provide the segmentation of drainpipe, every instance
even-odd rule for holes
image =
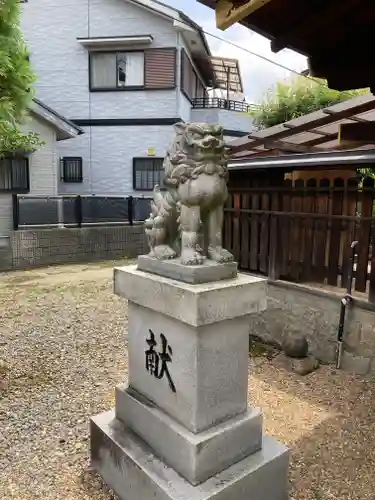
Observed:
[[[91,195],[93,191],[92,178],[92,127],[90,124],[89,131],[89,172],[88,171],[89,179],[89,192]],[[90,38],[91,30],[90,31],[91,17],[91,6],[90,4],[91,0],[87,0],[88,2],[87,20],[88,26],[88,38]],[[89,92],[88,100],[89,110],[89,117],[91,123],[92,115],[92,111],[91,92]],[[89,70],[90,72],[90,67]]]
[[[176,112],[175,116],[177,117],[180,116],[181,100],[181,44],[181,34],[179,30],[177,33],[177,56],[176,60],[177,62],[176,75],[177,83],[176,88],[177,92],[176,103]]]
[[[57,201],[58,203],[57,209],[58,217],[58,227],[60,228],[64,228],[64,214],[63,197],[61,196],[59,196]]]
[[[227,109],[229,110],[230,86],[230,76],[231,68],[232,67],[228,66],[227,71]]]

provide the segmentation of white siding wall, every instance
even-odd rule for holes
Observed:
[[[89,80],[88,51],[77,42],[78,37],[119,36],[151,34],[154,39],[151,47],[176,47],[178,35],[171,21],[122,0],[39,0],[23,4],[22,28],[31,51],[31,60],[38,76],[37,95],[40,99],[60,113],[70,119],[111,119],[174,118],[179,117],[178,100],[178,90],[89,92]],[[85,134],[75,139],[58,143],[57,156],[81,156],[83,160],[83,174],[84,180],[82,184],[71,184],[59,183],[58,190],[62,193],[112,193],[123,194],[132,192],[132,157],[146,155],[147,147],[156,147],[162,156],[173,135],[173,126],[146,126],[84,127]]]
[[[229,130],[233,130],[250,133],[253,129],[253,121],[250,115],[244,112],[239,112],[219,109],[216,123],[220,123],[225,129]]]
[[[30,184],[30,194],[39,195],[56,195],[58,187],[58,163],[56,153],[56,134],[55,129],[46,122],[34,116],[33,116],[28,129],[39,134],[41,139],[45,144],[29,157]]]
[[[23,5],[22,28],[31,51],[31,60],[38,76],[37,97],[69,119],[99,120],[103,119],[180,118],[185,121],[192,121],[190,102],[180,92],[180,70],[178,66],[176,80],[177,86],[176,90],[89,92],[89,56],[87,51],[76,39],[82,37],[128,36],[132,35],[151,34],[154,39],[151,47],[183,47],[188,51],[183,35],[175,30],[171,21],[123,0],[32,0]],[[148,148],[155,147],[158,155],[163,156],[174,135],[172,126],[100,126],[84,127],[85,134],[74,139],[57,143],[55,166],[59,193],[71,193],[126,194],[132,192],[132,158],[138,156],[145,156]],[[79,156],[83,158],[83,184],[67,184],[59,182],[58,160],[59,156]],[[33,180],[33,191],[51,189],[51,185],[38,188]]]
[[[153,47],[172,47],[176,46],[177,38],[177,34],[170,20],[157,16],[151,11],[127,2],[123,0],[89,0],[89,37],[104,36],[121,36],[142,35],[151,34],[154,38]]]
[[[247,114],[243,112],[239,112],[219,109],[192,109],[191,116],[192,121],[215,124],[213,123],[219,123],[227,130],[232,130],[244,132],[251,132],[253,128],[253,122],[251,117]]]
[[[88,69],[88,52],[77,42],[76,37],[87,37],[89,33],[89,0],[36,0],[23,4],[23,11],[21,26],[31,52],[31,61],[34,66],[38,79],[37,86],[37,97],[63,115],[87,118],[89,114]]]
[[[192,121],[192,106],[190,101],[186,98],[184,94],[180,93],[180,103],[179,107],[180,111],[179,115],[183,121],[188,122]]]
[[[80,135],[76,138],[60,142],[57,143],[57,155],[58,159],[65,156],[75,156],[82,157],[83,179],[83,183],[68,183],[60,182],[58,186],[59,194],[89,194],[92,192],[90,163],[91,153],[91,127],[82,127],[84,134]]]
[[[37,94],[40,99],[60,113],[71,119],[109,118],[177,117],[177,91],[139,91],[89,92],[89,80],[88,52],[76,39],[80,37],[127,36],[145,34],[150,34],[155,38],[150,47],[175,47],[177,43],[177,33],[173,27],[172,22],[122,0],[46,0],[39,0],[25,3],[22,19],[22,28],[31,51],[31,60],[38,76]]]
[[[133,157],[147,157],[147,151],[150,147],[155,149],[157,157],[164,157],[174,135],[174,126],[96,126],[90,129],[85,127],[85,134],[75,140],[71,140],[64,143],[59,143],[59,152],[61,156],[75,154],[75,149],[71,147],[71,143],[80,141],[80,147],[76,149],[86,153],[83,159],[84,167],[84,182],[83,186],[79,184],[60,183],[60,193],[86,193],[122,195],[132,194],[133,175]],[[90,175],[86,159],[91,154],[92,167]],[[91,136],[91,152],[90,149],[90,134]]]
[[[189,57],[192,64],[199,78],[203,81],[199,72],[196,66],[193,62],[190,57],[190,50],[186,41],[182,33],[179,33],[178,39],[179,57],[179,67],[178,84],[178,88],[181,92],[181,52],[183,48]],[[194,121],[192,117],[192,110],[191,103],[180,91],[179,108],[179,116],[186,122],[190,121]]]
[[[56,133],[54,128],[46,122],[37,117],[32,115],[30,121],[22,128],[24,132],[35,132],[39,134],[41,139],[46,144],[29,156],[30,191],[29,195],[56,195],[58,184],[58,173],[56,153]],[[9,236],[13,226],[12,195],[7,193],[0,193],[0,251],[3,243],[1,236]]]

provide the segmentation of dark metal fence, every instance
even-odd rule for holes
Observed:
[[[15,230],[25,228],[41,226],[49,227],[64,226],[80,227],[87,225],[124,224],[131,225],[135,222],[144,221],[150,213],[150,198],[103,196],[59,196],[53,197],[31,196],[21,196],[13,195],[13,225]]]

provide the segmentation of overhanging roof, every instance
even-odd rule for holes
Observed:
[[[210,61],[212,65],[215,77],[216,88],[219,88],[225,90],[229,90],[236,93],[243,93],[243,87],[239,64],[238,60],[234,59],[225,58],[217,57],[211,57]]]
[[[210,49],[206,38],[201,27],[196,23],[182,11],[164,3],[158,0],[127,0],[132,3],[140,6],[150,11],[153,11],[158,14],[162,16],[173,20],[176,27],[180,26],[193,29],[198,35],[201,41],[203,47],[206,54],[210,55]]]
[[[243,93],[243,85],[238,60],[235,59],[223,58],[216,56],[198,55],[200,54],[192,54],[192,58],[198,69],[205,81],[207,86],[210,87],[238,93]]]
[[[338,133],[340,124],[349,123],[366,123],[375,121],[375,96],[368,94],[363,96],[359,96],[351,99],[272,127],[255,132],[230,142],[233,158],[264,154],[275,149],[296,153],[318,152],[347,149],[353,149],[347,145],[339,144]],[[374,146],[362,144],[357,150],[369,148]]]
[[[240,22],[244,26],[270,39],[272,51],[277,52],[285,48],[289,48],[309,57],[311,75],[327,79],[330,87],[342,90],[371,87],[375,88],[375,70],[374,65],[368,63],[373,59],[373,33],[375,17],[375,2],[371,0],[311,0],[307,1],[299,0],[270,0],[266,2],[257,2],[258,8]],[[215,10],[217,1],[213,0],[199,0],[197,1]],[[236,1],[231,3],[237,5],[246,3],[250,0]]]
[[[34,114],[40,118],[48,122],[52,126],[56,129],[58,141],[76,137],[84,133],[82,129],[69,120],[58,113],[48,106],[42,102],[35,98],[34,98],[30,107],[31,114]]]
[[[174,28],[182,33],[191,54],[192,58],[207,86],[212,86],[214,79],[214,74],[212,65],[207,65],[207,57],[211,56],[210,48],[205,35],[201,27],[185,14],[181,10],[177,9],[158,0],[126,0],[162,17],[172,20]]]
[[[147,35],[128,36],[116,37],[101,37],[81,38],[77,38],[77,41],[82,45],[88,49],[95,50],[107,50],[113,48],[119,49],[124,48],[128,48],[135,44],[140,45],[148,45],[152,43],[153,37],[149,34]]]
[[[287,170],[296,170],[337,169],[341,169],[345,166],[351,166],[356,167],[360,165],[375,164],[375,149],[361,151],[351,151],[331,152],[315,153],[299,154],[271,157],[259,157],[239,159],[233,159],[229,161],[228,168],[231,170],[266,170],[276,168],[283,168]]]

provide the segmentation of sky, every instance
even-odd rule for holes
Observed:
[[[269,40],[238,24],[224,31],[216,29],[215,12],[193,0],[161,0],[164,2],[184,12],[206,31],[226,40],[230,41],[241,47],[268,58],[286,67],[299,72],[307,68],[306,58],[292,51],[285,49],[276,54],[271,51]],[[291,78],[292,73],[260,58],[252,55],[225,42],[206,35],[209,44],[213,55],[238,59],[244,84],[244,93],[248,102],[256,103],[261,102],[264,96],[275,87],[276,82]]]

